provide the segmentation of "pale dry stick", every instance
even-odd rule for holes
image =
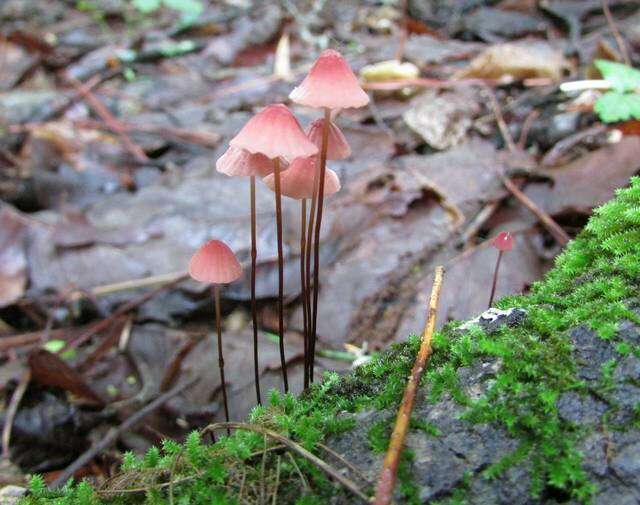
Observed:
[[[12,396],[6,412],[2,434],[2,454],[3,458],[8,460],[10,455],[10,448],[9,446],[14,419],[21,400],[25,393],[31,378],[31,373],[29,368],[22,373],[19,382]]]
[[[279,433],[255,424],[235,422],[221,422],[207,426],[203,431],[203,433],[227,428],[251,431],[262,434],[280,443],[307,460],[316,466],[321,470],[344,486],[344,487],[363,500],[369,503],[369,498],[360,490],[358,486],[326,462],[307,450],[299,444],[282,435]]]
[[[78,346],[88,340],[97,333],[108,327],[114,320],[146,302],[158,294],[186,279],[189,274],[185,274],[176,278],[171,281],[156,288],[120,306],[109,316],[98,322],[86,331],[68,342],[62,352]]]
[[[79,470],[92,460],[96,456],[113,444],[123,432],[133,427],[145,417],[168,401],[196,383],[200,378],[195,378],[175,387],[169,391],[161,395],[141,409],[137,411],[117,427],[109,432],[94,445],[82,454],[61,473],[49,486],[51,489],[55,489],[64,483]]]
[[[396,421],[384,461],[373,505],[390,505],[393,491],[397,477],[397,471],[401,453],[410,422],[413,405],[423,371],[432,352],[431,342],[435,328],[436,318],[444,272],[444,268],[440,266],[435,268],[435,277],[428,307],[428,315],[421,341],[421,345],[408,380],[400,406],[398,410]]]
[[[608,0],[602,0],[602,8],[610,29],[615,39],[625,64],[631,67],[631,62],[629,56],[626,45],[619,31],[611,12],[608,4]]]

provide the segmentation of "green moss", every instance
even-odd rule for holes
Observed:
[[[455,330],[459,323],[450,323],[433,337],[433,354],[422,383],[428,386],[428,401],[435,402],[448,394],[466,408],[463,417],[471,423],[497,423],[520,442],[517,450],[484,470],[481,475],[468,475],[443,503],[463,503],[473,478],[496,478],[525,457],[531,464],[532,496],[551,489],[586,504],[596,490],[582,467],[582,456],[576,449],[585,429],[563,420],[557,412],[556,401],[564,391],[587,392],[585,383],[577,379],[571,343],[565,330],[584,324],[615,345],[620,355],[639,352],[624,341],[616,341],[617,324],[626,319],[639,322],[626,301],[639,298],[637,280],[640,274],[640,179],[633,177],[631,187],[618,191],[615,200],[597,209],[586,228],[556,261],[556,266],[542,281],[535,284],[530,295],[506,297],[497,304],[499,308],[523,307],[528,313],[525,323],[516,328],[504,328],[488,336],[478,326],[464,333]],[[62,505],[81,503],[166,503],[168,480],[174,481],[173,491],[176,503],[202,504],[243,502],[243,493],[257,492],[265,482],[268,489],[277,479],[281,502],[305,504],[325,503],[330,495],[344,492],[308,461],[292,454],[288,462],[279,451],[265,451],[272,443],[256,433],[239,430],[213,444],[204,444],[197,432],[190,435],[183,446],[169,441],[140,458],[126,453],[119,481],[124,488],[145,487],[148,493],[114,494],[94,491],[87,483],[71,484],[56,492],[47,491],[42,480],[35,476],[30,484],[31,495],[23,500],[24,504],[56,503]],[[366,409],[385,410],[384,417],[369,428],[368,441],[375,452],[385,451],[397,407],[420,342],[413,336],[408,341],[374,357],[370,363],[341,378],[332,372],[300,398],[271,392],[269,407],[255,407],[249,421],[278,431],[319,455],[318,443],[353,427],[353,418],[341,414]],[[490,388],[480,399],[469,399],[461,389],[457,370],[479,360],[496,360],[500,365]],[[399,488],[408,503],[418,503],[418,490],[411,476],[411,453],[405,450],[399,472]],[[605,398],[616,364],[614,360],[603,365],[600,392]],[[412,427],[432,436],[441,435],[429,425],[413,419]],[[302,493],[308,483],[311,491]]]

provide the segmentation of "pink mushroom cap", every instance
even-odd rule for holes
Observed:
[[[263,177],[274,171],[273,161],[261,153],[253,154],[243,149],[233,147],[229,147],[221,157],[217,160],[216,165],[217,171],[231,177],[241,177],[254,176]]]
[[[292,101],[299,104],[312,107],[333,109],[342,108],[356,108],[366,106],[369,102],[369,98],[360,85],[355,75],[347,62],[339,52],[328,49],[322,52],[300,85],[293,89],[289,96]]]
[[[232,250],[225,244],[218,240],[210,240],[200,247],[191,259],[188,268],[189,275],[194,279],[201,282],[215,284],[225,284],[233,282],[241,276],[242,272],[241,266]]]
[[[296,199],[312,198],[313,194],[313,184],[317,157],[310,157],[306,158],[297,158],[290,164],[288,170],[281,174],[281,193],[286,196]],[[327,168],[325,171],[324,196],[327,197],[339,191],[341,186],[338,176],[333,170]],[[272,190],[275,190],[275,178],[274,174],[270,174],[263,179],[264,183]]]
[[[327,153],[327,159],[332,160],[338,160],[348,158],[351,154],[351,149],[345,137],[337,125],[330,121],[329,126]],[[322,132],[325,119],[323,117],[312,122],[307,129],[307,135],[312,142],[320,149],[322,145]]]
[[[298,121],[287,106],[280,104],[274,104],[266,107],[251,118],[230,142],[230,146],[242,149],[254,154],[259,153],[271,159],[281,157],[291,160],[298,157],[306,157],[315,155],[318,151],[317,147],[307,138]]]
[[[492,241],[492,245],[500,251],[503,252],[512,250],[514,244],[514,240],[512,235],[508,232],[502,230]]]

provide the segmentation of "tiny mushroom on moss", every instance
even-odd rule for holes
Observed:
[[[500,264],[504,252],[509,251],[513,249],[514,241],[513,235],[505,231],[501,231],[491,242],[492,246],[496,248],[499,252],[494,272],[490,297],[488,307],[491,308],[495,295]]]
[[[314,124],[310,129],[310,136],[316,140],[320,137],[320,154],[315,176],[314,193],[312,198],[307,241],[307,266],[310,262],[312,235],[313,231],[314,283],[307,282],[307,291],[313,286],[313,308],[307,308],[311,319],[308,357],[305,366],[309,368],[309,379],[313,383],[313,376],[316,335],[319,280],[319,243],[323,209],[326,161],[329,157],[330,137],[341,142],[334,144],[331,156],[344,157],[347,149],[338,147],[344,138],[337,128],[332,128],[331,114],[332,110],[363,107],[369,103],[369,97],[363,89],[348,63],[340,53],[329,48],[321,53],[305,78],[289,95],[290,99],[297,104],[324,109],[324,120],[321,124],[320,135],[315,130]],[[310,293],[305,296],[306,303],[310,306]],[[307,268],[307,277],[311,269]]]
[[[218,361],[226,422],[229,422],[229,412],[224,370],[221,324],[220,297],[220,285],[232,283],[242,275],[242,269],[233,251],[224,243],[218,240],[210,240],[200,247],[190,260],[188,267],[188,273],[195,280],[212,285],[215,306],[217,339]]]
[[[275,197],[278,253],[278,310],[279,318],[278,329],[281,365],[285,393],[289,390],[284,347],[284,320],[283,309],[284,287],[284,269],[282,227],[281,191],[280,183],[283,166],[282,160],[292,160],[296,158],[313,156],[317,154],[318,148],[308,139],[297,120],[288,107],[282,104],[273,104],[264,108],[250,119],[230,142],[231,147],[241,149],[255,155],[260,154],[272,160]]]

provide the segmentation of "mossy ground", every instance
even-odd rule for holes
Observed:
[[[489,336],[478,327],[465,332],[454,331],[459,323],[451,323],[434,337],[434,352],[423,380],[429,384],[428,401],[435,402],[446,392],[466,407],[465,419],[472,423],[498,423],[520,442],[518,449],[484,471],[482,478],[495,478],[508,467],[525,458],[532,462],[530,495],[537,496],[552,488],[565,497],[586,503],[597,490],[582,467],[582,454],[575,448],[585,429],[559,417],[555,401],[566,391],[586,392],[587,385],[578,378],[567,330],[583,324],[596,331],[601,338],[616,341],[616,329],[621,320],[638,320],[628,301],[640,298],[638,278],[640,274],[640,179],[633,178],[630,188],[620,190],[615,199],[597,210],[584,231],[557,260],[556,267],[525,296],[507,297],[496,305],[501,308],[520,307],[528,312],[525,323],[515,328],[504,328]],[[30,505],[49,503],[81,505],[102,503],[195,504],[260,502],[260,498],[277,496],[278,502],[303,504],[326,503],[329,496],[348,492],[330,481],[325,474],[307,460],[280,449],[259,433],[239,430],[215,443],[206,443],[198,433],[192,433],[183,445],[168,441],[139,458],[127,453],[121,474],[98,490],[85,482],[48,492],[39,476],[31,480],[31,494],[21,502]],[[342,413],[368,409],[393,411],[399,402],[420,341],[415,336],[344,377],[329,374],[300,399],[272,392],[268,407],[255,407],[249,421],[277,431],[323,457],[319,442],[353,427],[353,419]],[[501,366],[488,393],[473,401],[459,388],[457,370],[481,358],[500,359]],[[407,503],[418,503],[417,490],[408,470],[411,457],[407,450],[400,471],[399,487]],[[386,415],[370,429],[372,449],[384,452],[393,417]],[[606,397],[608,380],[616,366],[615,360],[604,365],[598,393]],[[451,503],[464,503],[467,483],[462,482],[447,501]],[[640,350],[623,341],[617,343],[619,354],[640,354]],[[415,420],[413,426],[435,436],[432,427]]]

